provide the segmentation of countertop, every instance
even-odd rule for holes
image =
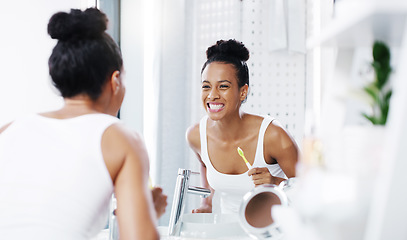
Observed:
[[[251,238],[247,236],[237,237],[234,236],[229,238],[204,238],[196,237],[190,238],[192,237],[177,237],[171,236],[171,237],[167,235],[168,227],[169,226],[160,226],[157,228],[160,234],[161,238],[161,240],[204,240],[202,239],[209,240],[232,240],[230,239],[237,240],[252,240]],[[107,229],[103,229],[97,236],[90,240],[109,240],[109,230]]]

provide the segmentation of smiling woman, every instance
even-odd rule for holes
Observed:
[[[212,212],[212,198],[215,190],[221,194],[221,212],[226,213],[237,213],[244,194],[256,186],[264,184],[278,184],[285,179],[295,176],[295,167],[298,156],[298,149],[293,139],[281,126],[277,121],[270,117],[248,114],[241,110],[242,103],[246,100],[249,89],[249,72],[246,62],[249,58],[249,51],[242,43],[235,40],[221,40],[207,49],[207,60],[204,64],[201,73],[202,91],[201,98],[203,106],[207,114],[200,122],[190,127],[187,131],[187,140],[190,146],[197,156],[201,164],[201,176],[204,187],[211,188],[212,192],[211,196],[203,200],[200,208],[193,210],[193,212]],[[253,167],[249,169],[237,152],[239,147],[244,151],[249,163]]]

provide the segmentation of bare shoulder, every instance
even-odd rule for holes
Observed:
[[[104,134],[104,137],[107,137],[107,140],[112,140],[119,141],[122,146],[129,147],[135,145],[135,146],[140,145],[144,145],[144,142],[141,136],[135,131],[133,131],[126,127],[124,124],[120,123],[117,123],[113,124],[107,128]]]
[[[114,183],[116,178],[125,161],[132,161],[139,167],[144,171],[148,172],[149,164],[148,156],[143,139],[141,137],[138,133],[129,129],[121,123],[115,123],[108,127],[104,133],[102,139],[101,148],[102,146],[102,151],[105,162]]]
[[[298,156],[299,150],[295,141],[290,135],[282,126],[278,121],[274,120],[269,124],[264,137],[264,147],[266,162],[271,163],[277,162],[287,177],[294,177],[296,173],[295,172],[295,167],[298,160]]]
[[[258,115],[245,113],[243,118],[248,120],[246,121],[250,123],[252,124],[260,126],[264,118],[263,117]]]
[[[0,134],[6,130],[12,123],[12,122],[9,123],[1,127],[0,128]]]
[[[201,143],[200,142],[200,134],[199,123],[196,123],[188,128],[186,132],[186,139],[191,148],[196,152],[199,152]]]
[[[285,130],[281,124],[281,123],[276,120],[273,120],[269,125],[266,130],[265,135],[265,141],[276,146],[283,146],[281,147],[286,148],[289,146],[296,146],[296,144],[290,133]]]

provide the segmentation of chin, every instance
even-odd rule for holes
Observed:
[[[207,110],[207,114],[210,119],[214,121],[217,121],[223,119],[224,115],[222,114],[216,113],[212,113],[208,111]]]

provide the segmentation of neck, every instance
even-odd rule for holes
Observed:
[[[103,104],[98,101],[94,101],[89,98],[90,97],[84,96],[76,96],[72,98],[65,98],[64,101],[64,106],[59,110],[52,113],[51,114],[61,118],[68,117],[72,117],[86,114],[95,113],[105,113],[109,114],[114,115],[114,113],[109,113],[106,109]]]
[[[240,138],[241,135],[244,129],[242,129],[243,122],[244,116],[245,118],[246,113],[239,111],[237,114],[217,121],[212,121],[212,126],[219,135],[220,138],[224,140],[234,140]]]
[[[75,97],[73,98],[68,98],[64,99],[64,106],[62,109],[69,111],[80,112],[103,112],[101,107],[96,103],[98,102],[93,101],[87,97]]]

